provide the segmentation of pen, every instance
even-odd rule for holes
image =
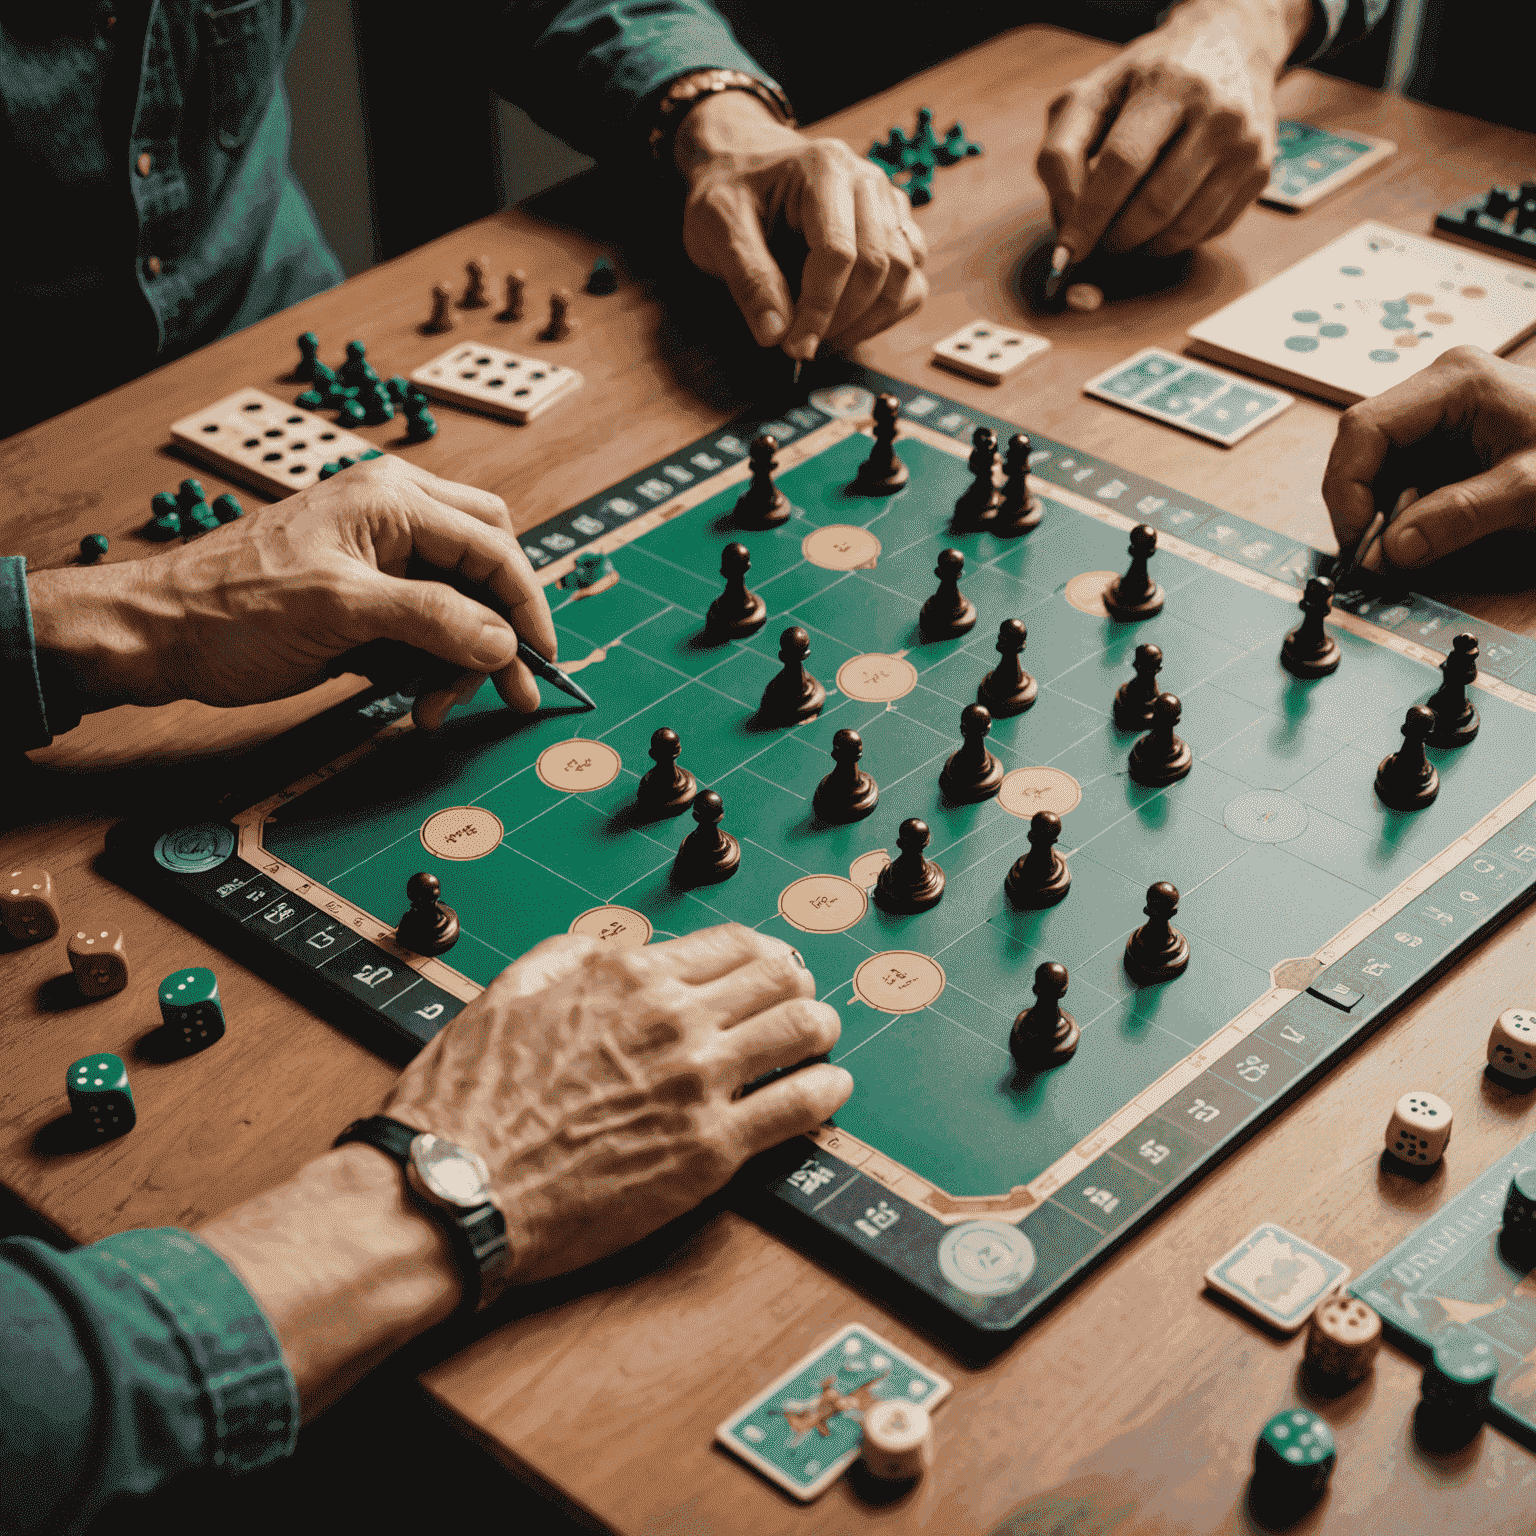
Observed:
[[[1051,270],[1046,278],[1044,286],[1044,297],[1048,300],[1054,299],[1062,282],[1066,271],[1072,261],[1072,254],[1066,246],[1058,244],[1054,249],[1051,260]]]
[[[590,695],[563,671],[543,656],[523,638],[519,636],[517,657],[537,676],[584,704],[587,708],[596,709],[597,705]]]
[[[1378,509],[1347,560],[1339,569],[1334,578],[1336,587],[1342,588],[1346,579],[1352,577],[1370,555],[1371,551],[1380,540],[1389,524],[1417,499],[1417,489],[1408,487],[1400,495],[1392,510],[1390,517],[1384,509]]]

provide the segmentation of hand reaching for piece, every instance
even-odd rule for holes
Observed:
[[[476,1149],[489,1165],[492,1191],[508,1223],[513,1282],[532,1281],[574,1269],[636,1241],[694,1206],[725,1183],[747,1157],[818,1126],[848,1098],[853,1081],[844,1068],[810,1065],[741,1098],[741,1087],[763,1074],[829,1052],[841,1032],[836,1010],[814,999],[814,979],[787,944],[730,924],[635,950],[617,951],[576,935],[547,939],[509,967],[404,1071],[383,1112]]]
[[[357,464],[331,479],[163,554],[137,561],[33,573],[28,582],[38,647],[61,661],[91,708],[191,698],[223,707],[284,697],[316,685],[344,652],[381,639],[397,640],[441,660],[441,685],[417,698],[417,722],[432,728],[490,675],[506,703],[525,712],[539,707],[538,684],[516,655],[519,634],[552,660],[556,639],[547,601],[513,533],[507,505],[496,495],[437,477],[401,459],[388,457]]]
[[[732,90],[702,100],[682,120],[674,155],[688,182],[683,234],[688,255],[700,269],[725,281],[760,346],[780,345],[791,359],[810,360],[823,339],[847,346],[880,332],[916,310],[928,291],[921,269],[927,249],[906,197],[877,167],[835,139],[813,139],[779,123],[750,95]],[[780,222],[801,233],[808,248],[797,304],[767,245],[768,233]]]
[[[1350,549],[1367,528],[1377,508],[1398,506],[1405,489],[1418,489],[1386,531],[1380,547],[1388,562],[1400,568],[1422,567],[1499,529],[1536,527],[1536,372],[1467,345],[1449,350],[1428,367],[1380,395],[1353,406],[1342,416],[1323,482],[1322,491],[1341,549]]]

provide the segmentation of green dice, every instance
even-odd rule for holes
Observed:
[[[130,1131],[136,1123],[135,1107],[126,1067],[119,1056],[104,1052],[83,1057],[67,1068],[66,1089],[73,1118],[87,1140],[103,1141]]]
[[[162,1017],[168,1031],[178,1036],[181,1044],[189,1051],[214,1043],[224,1035],[226,1026],[215,973],[204,967],[191,967],[174,971],[162,980],[157,990]]]
[[[1315,1501],[1325,1489],[1336,1463],[1336,1447],[1330,1428],[1320,1416],[1301,1408],[1289,1408],[1274,1415],[1267,1421],[1255,1447],[1253,1495],[1260,1507],[1256,1512],[1286,1510]]]

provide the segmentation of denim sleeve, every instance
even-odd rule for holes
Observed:
[[[81,1531],[110,1498],[147,1493],[182,1471],[217,1465],[237,1474],[291,1454],[302,1418],[297,1389],[272,1329],[245,1285],[224,1260],[188,1231],[160,1228],[125,1232],[64,1254],[30,1237],[0,1241],[0,1529],[10,1536]]]
[[[497,91],[525,109],[536,121],[574,147],[595,156],[610,155],[628,140],[640,151],[645,147],[643,130],[633,119],[647,98],[675,77],[699,68],[735,68],[767,81],[767,73],[740,47],[723,18],[703,0],[512,0],[489,7],[496,19],[487,30],[485,57],[492,59],[491,80]]]

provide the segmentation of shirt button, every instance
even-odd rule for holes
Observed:
[[[150,152],[144,151],[137,156],[136,167],[139,176],[144,177],[149,175],[153,165],[153,158]]]
[[[145,268],[149,275],[153,277],[160,275],[162,268],[162,264],[161,260],[158,256],[150,255],[145,262]]]

